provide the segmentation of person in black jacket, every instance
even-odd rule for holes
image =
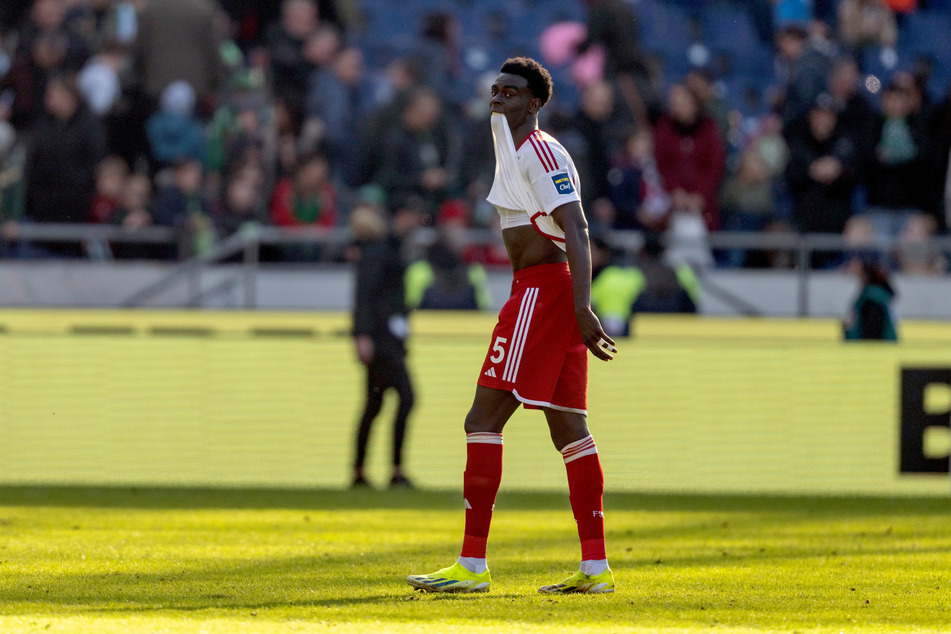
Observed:
[[[806,233],[824,233],[841,234],[849,217],[853,214],[853,195],[856,185],[858,158],[854,140],[842,130],[834,102],[828,94],[822,94],[808,112],[806,125],[789,139],[790,159],[786,169],[786,179],[793,199],[793,218],[799,231]],[[813,267],[821,268],[834,259],[834,254],[816,253],[813,258]]]
[[[56,75],[49,80],[44,96],[44,113],[34,126],[28,148],[26,164],[26,216],[34,223],[85,223],[90,221],[91,204],[95,193],[95,176],[98,163],[106,155],[105,136],[99,123],[82,101],[73,77],[68,75]],[[34,246],[43,254],[78,256],[83,253],[76,244],[39,243]]]
[[[356,436],[356,453],[354,463],[353,486],[369,485],[364,473],[364,465],[371,426],[381,409],[385,391],[391,387],[398,393],[399,403],[394,420],[391,487],[412,487],[402,468],[402,453],[408,418],[414,404],[414,394],[411,377],[405,362],[408,327],[404,285],[405,266],[402,257],[402,241],[419,223],[420,215],[414,210],[405,207],[396,212],[389,233],[382,213],[373,206],[365,205],[352,210],[350,224],[357,240],[359,254],[356,279],[356,295],[353,313],[353,332],[357,356],[366,369],[366,397]]]
[[[399,205],[417,198],[425,204],[425,213],[435,215],[438,207],[445,199],[455,180],[455,168],[457,156],[453,133],[447,125],[447,120],[443,115],[443,103],[438,94],[428,87],[415,88],[407,97],[398,125],[385,131],[380,148],[380,157],[373,180],[384,188],[390,200]]]

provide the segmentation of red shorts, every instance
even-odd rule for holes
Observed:
[[[528,408],[549,408],[586,414],[587,368],[587,349],[584,344],[575,318],[572,281],[567,263],[532,266],[514,273],[511,296],[501,310],[478,381],[478,385],[512,392]]]

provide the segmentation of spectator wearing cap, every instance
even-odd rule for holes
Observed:
[[[793,217],[799,231],[811,233],[830,233],[841,234],[848,219],[853,213],[853,195],[856,185],[856,169],[858,160],[855,143],[838,125],[838,115],[833,99],[826,93],[817,98],[808,112],[805,126],[789,139],[790,155],[785,174],[793,201]],[[823,264],[831,259],[821,256],[813,261],[817,264]]]
[[[205,146],[203,126],[195,113],[196,94],[191,85],[184,81],[173,81],[162,92],[159,111],[151,115],[146,122],[146,130],[152,160],[157,168],[165,167],[183,159],[195,159],[202,161],[205,155]]]

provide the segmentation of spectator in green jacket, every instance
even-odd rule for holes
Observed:
[[[659,237],[648,233],[636,266],[627,266],[612,262],[612,254],[607,244],[599,238],[592,239],[592,261],[593,279],[591,293],[593,307],[607,333],[613,336],[625,336],[629,335],[631,318],[634,312],[666,313],[696,313],[700,288],[698,279],[690,266],[686,264],[671,266],[663,261],[664,248]]]
[[[407,304],[412,309],[459,310],[492,310],[493,302],[489,291],[487,273],[481,264],[468,262],[465,257],[465,233],[468,227],[468,208],[460,201],[449,201],[441,206],[438,216],[439,227],[436,240],[428,249],[426,258],[415,262],[408,267],[406,275]]]
[[[896,294],[891,282],[887,266],[883,259],[876,254],[863,253],[852,259],[849,266],[850,270],[859,280],[861,284],[860,291],[849,313],[843,322],[845,340],[872,340],[897,341],[897,329],[891,306]]]

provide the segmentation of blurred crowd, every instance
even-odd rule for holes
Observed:
[[[582,192],[593,234],[604,239],[619,230],[695,238],[690,249],[668,248],[667,257],[700,265],[791,267],[795,258],[783,251],[703,248],[703,237],[715,231],[837,234],[856,245],[895,240],[910,247],[894,251],[895,267],[914,273],[942,273],[948,262],[928,241],[947,230],[951,201],[951,92],[933,94],[934,64],[901,62],[906,25],[923,10],[948,22],[950,10],[935,0],[765,0],[707,3],[690,0],[586,0],[484,2],[469,0],[5,0],[0,8],[0,257],[89,257],[82,245],[17,239],[24,223],[104,223],[128,228],[170,227],[186,238],[176,248],[116,243],[113,258],[175,258],[204,252],[246,226],[343,228],[354,208],[370,204],[391,214],[410,208],[437,229],[436,259],[456,265],[506,266],[507,260],[498,240],[474,248],[458,232],[475,227],[499,236],[497,213],[484,201],[495,172],[486,92],[502,60],[515,53],[537,56],[554,71],[557,88],[541,124],[568,148],[582,173]],[[724,66],[700,31],[712,4],[741,13],[769,53],[760,73],[765,88],[759,102],[726,87]],[[690,65],[680,69],[641,45],[657,23],[642,17],[670,5],[691,19],[664,27],[684,34]],[[345,258],[345,250],[298,243],[261,254],[268,260],[329,261]],[[823,268],[841,265],[841,253],[815,254],[812,265]]]

